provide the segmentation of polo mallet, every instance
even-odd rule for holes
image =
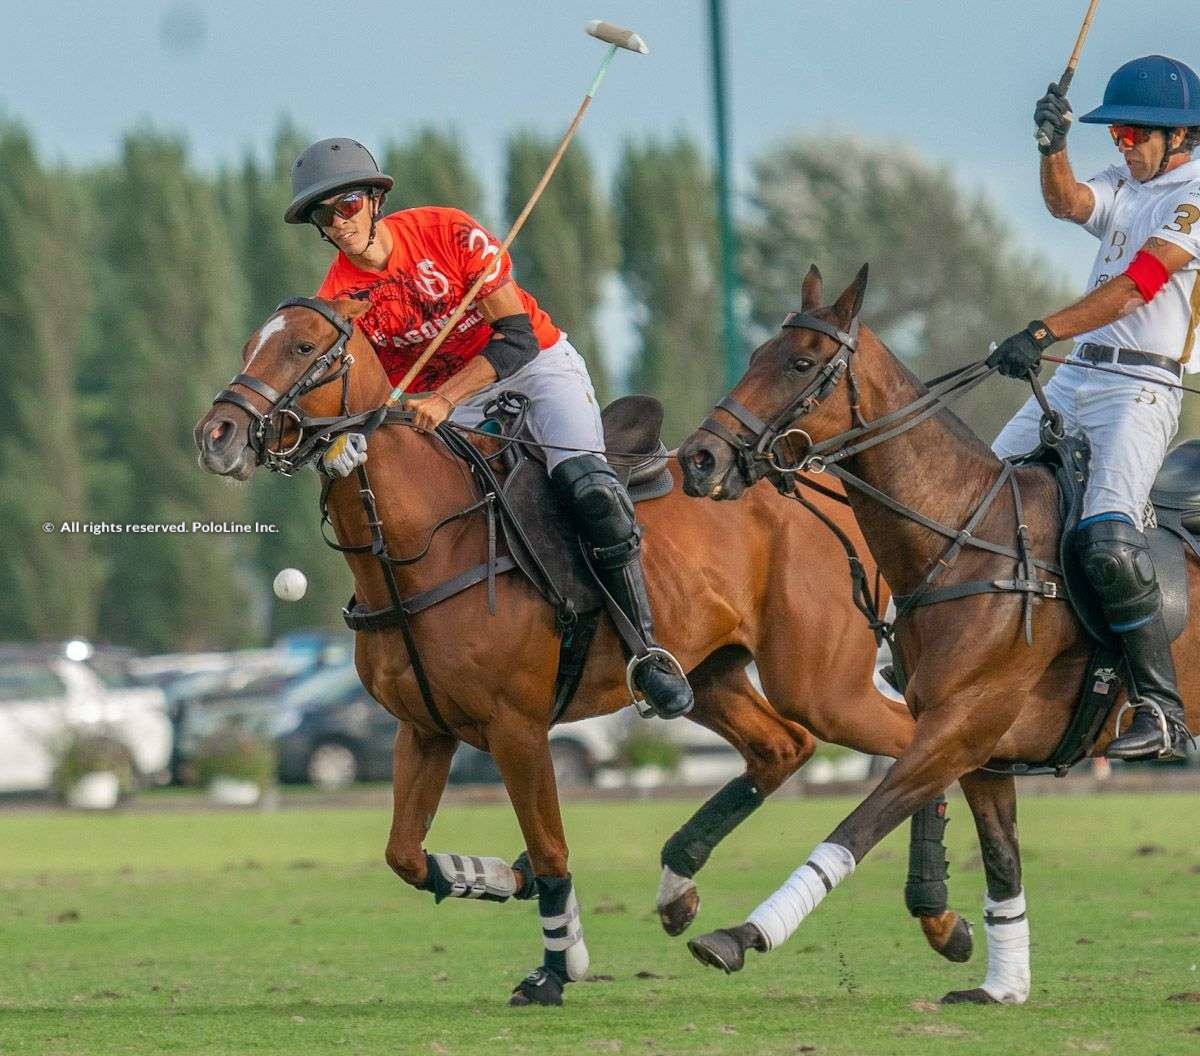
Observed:
[[[1080,29],[1078,37],[1064,72],[1057,85],[1059,93],[1065,95],[1069,88],[1076,70],[1084,42],[1090,29],[1098,4],[1099,0],[1090,0],[1089,6]],[[1040,126],[1035,135],[1036,142],[1042,147],[1049,147],[1053,130],[1053,125],[1050,121],[1046,121]]]
[[[648,54],[648,47],[640,36],[632,30],[595,19],[584,28],[588,34],[611,45],[578,110],[551,160],[522,210],[515,220],[499,248],[498,257],[507,251],[529,216],[559,164],[618,49],[628,50],[640,54]],[[393,406],[404,394],[409,386],[458,323],[484,284],[489,269],[483,268],[479,276],[427,348],[392,391],[387,401],[387,406]]]

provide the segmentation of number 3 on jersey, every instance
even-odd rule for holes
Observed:
[[[1200,220],[1200,209],[1190,204],[1182,204],[1177,207],[1173,223],[1164,224],[1164,229],[1176,231],[1185,234],[1191,234],[1193,226]]]
[[[497,257],[494,265],[486,277],[485,282],[491,282],[500,275],[502,262],[499,256],[500,252],[499,247],[491,241],[487,232],[480,228],[476,227],[469,232],[467,243],[468,252],[473,253],[477,252],[484,261],[491,257]],[[1180,208],[1192,208],[1184,206]],[[1200,212],[1196,215],[1200,218]]]

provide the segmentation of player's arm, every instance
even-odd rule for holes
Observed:
[[[1034,119],[1035,127],[1049,129],[1049,141],[1038,148],[1041,154],[1040,179],[1043,198],[1048,210],[1054,217],[1082,224],[1090,218],[1095,206],[1094,194],[1090,188],[1076,180],[1067,157],[1066,138],[1073,122],[1073,113],[1066,97],[1053,82],[1043,97],[1035,104]]]
[[[1035,320],[1024,330],[1008,338],[992,351],[986,363],[1009,377],[1023,377],[1038,369],[1042,352],[1056,342],[1083,334],[1128,315],[1147,304],[1166,284],[1172,274],[1184,267],[1193,259],[1193,254],[1177,244],[1152,236],[1136,255],[1126,271],[1093,290],[1071,305],[1041,320]]]
[[[1076,179],[1064,148],[1057,153],[1041,158],[1040,171],[1041,191],[1046,207],[1052,216],[1078,224],[1084,224],[1090,219],[1095,208],[1095,197],[1092,188]]]
[[[432,429],[449,415],[455,405],[501,378],[510,376],[538,355],[539,345],[530,320],[520,299],[515,284],[507,282],[478,302],[478,308],[493,330],[492,337],[481,353],[427,397],[410,400],[407,405],[414,413],[414,423],[423,428]]]
[[[1167,282],[1172,274],[1180,270],[1193,260],[1193,255],[1179,245],[1151,236],[1136,256],[1128,269],[1090,292],[1073,304],[1043,320],[1053,335],[1060,340],[1083,334],[1128,315],[1147,304]]]

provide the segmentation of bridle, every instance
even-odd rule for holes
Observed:
[[[851,390],[851,406],[855,427],[867,427],[859,409],[858,388],[852,369],[852,356],[857,349],[859,322],[857,315],[844,330],[807,312],[791,312],[784,320],[782,328],[809,329],[825,335],[838,342],[838,349],[800,393],[767,423],[729,394],[715,404],[751,432],[749,437],[729,429],[710,415],[699,427],[729,444],[734,449],[737,467],[745,483],[750,486],[765,475],[772,474],[779,489],[791,491],[791,477],[802,469],[820,473],[825,467],[824,460],[817,454],[810,434],[792,423],[809,414],[833,392],[844,375]],[[795,436],[805,444],[800,457],[788,462],[781,461],[780,444],[789,441]]]
[[[373,409],[352,416],[348,410],[349,370],[355,360],[347,347],[354,326],[324,302],[317,299],[298,297],[282,302],[275,312],[291,307],[300,307],[316,312],[335,328],[336,338],[331,346],[314,358],[288,390],[282,394],[259,378],[244,372],[238,374],[213,400],[213,406],[227,402],[245,411],[253,419],[248,434],[248,444],[255,453],[256,463],[274,472],[290,475],[317,457],[324,446],[336,435],[356,428],[360,431],[382,409]],[[312,417],[294,404],[306,394],[338,380],[342,383],[340,415],[333,417]],[[268,408],[261,412],[248,397],[237,391],[235,387],[247,389],[268,401]],[[295,431],[295,440],[285,447],[283,438],[289,428]]]
[[[820,473],[830,470],[845,481],[849,475],[836,464],[911,429],[941,410],[951,397],[964,395],[994,372],[981,360],[955,369],[925,383],[927,391],[909,403],[868,423],[862,416],[853,359],[858,346],[859,320],[856,315],[844,330],[807,312],[792,312],[785,319],[781,327],[812,330],[838,341],[838,349],[800,393],[767,423],[729,394],[716,405],[751,433],[747,436],[730,430],[710,416],[699,428],[728,443],[735,451],[735,464],[747,487],[767,476],[784,495],[791,491],[799,472]],[[816,443],[806,431],[795,423],[810,413],[831,394],[844,376],[850,389],[852,428]],[[785,461],[781,445],[797,437],[804,446]],[[1060,429],[1062,421],[1049,408],[1034,376],[1034,392]]]

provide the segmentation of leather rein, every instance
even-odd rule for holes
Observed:
[[[798,474],[827,472],[892,511],[949,540],[945,548],[911,594],[895,597],[898,620],[916,607],[989,592],[1017,592],[1023,596],[1023,621],[1026,640],[1032,642],[1032,598],[1061,598],[1057,582],[1038,578],[1038,570],[1061,577],[1058,565],[1032,557],[1014,466],[1007,462],[963,528],[952,528],[928,517],[863,480],[840,465],[845,460],[907,432],[942,410],[951,398],[964,395],[994,372],[980,360],[930,380],[926,391],[911,402],[868,423],[863,419],[852,361],[858,345],[859,323],[857,315],[844,330],[808,312],[791,312],[781,326],[816,331],[839,343],[835,353],[794,400],[767,423],[729,394],[716,405],[749,431],[749,435],[731,430],[711,416],[699,427],[729,444],[735,450],[735,465],[748,487],[767,476],[782,494],[790,497],[797,484],[814,485]],[[1017,571],[1013,578],[974,581],[935,588],[935,581],[951,568],[964,548],[983,550],[1016,561]],[[853,424],[850,429],[817,443],[796,423],[829,397],[844,376],[847,380]],[[1013,496],[1017,544],[1015,549],[974,537],[974,532],[1007,483]],[[790,461],[782,447],[796,437],[804,444]]]

